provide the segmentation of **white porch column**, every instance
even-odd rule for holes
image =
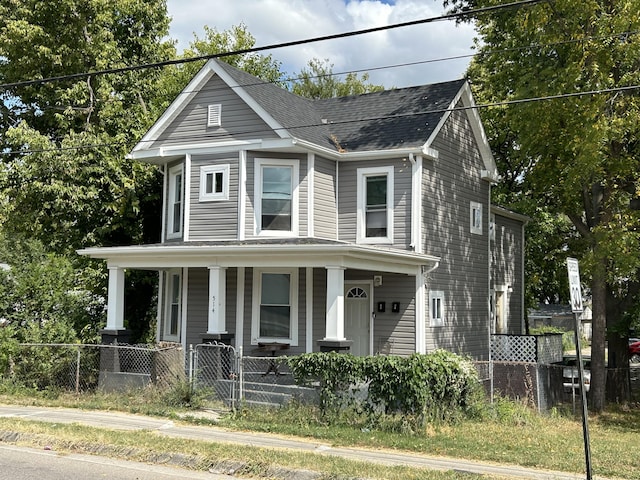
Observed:
[[[327,290],[326,329],[325,340],[340,341],[345,340],[344,331],[344,276],[345,268],[340,266],[327,266]]]
[[[426,342],[426,318],[425,297],[426,295],[425,278],[421,268],[416,275],[415,308],[415,353],[425,354],[427,353]]]
[[[108,290],[107,315],[107,322],[105,330],[113,331],[118,330],[124,330],[124,299],[125,271],[122,267],[108,266],[109,275]]]
[[[208,323],[207,334],[222,334],[226,333],[225,303],[226,297],[226,269],[219,266],[209,266],[209,296]]]

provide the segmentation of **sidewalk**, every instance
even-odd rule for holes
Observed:
[[[73,409],[0,405],[0,417],[13,417],[53,423],[74,423],[104,428],[134,431],[138,430],[155,431],[159,434],[171,437],[186,438],[200,441],[239,444],[256,447],[305,451],[325,455],[333,455],[350,459],[389,465],[401,465],[448,471],[452,470],[477,474],[494,475],[513,478],[549,480],[571,480],[584,479],[586,475],[531,469],[515,466],[500,465],[442,457],[436,457],[385,450],[372,450],[357,448],[334,447],[320,442],[260,433],[234,432],[215,427],[194,426],[177,424],[169,420],[117,412],[89,411]]]

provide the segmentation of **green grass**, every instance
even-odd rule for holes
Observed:
[[[282,409],[242,409],[233,414],[225,414],[217,424],[226,428],[290,435],[320,440],[336,446],[357,446],[367,448],[382,448],[555,470],[581,474],[585,470],[582,425],[569,411],[541,415],[519,403],[499,399],[492,405],[484,405],[471,420],[458,418],[455,422],[430,424],[420,428],[396,418],[386,417],[374,425],[365,422],[359,416],[347,411],[328,420],[317,409],[296,404]],[[158,448],[203,457],[202,465],[220,458],[232,460],[251,458],[251,465],[246,467],[263,473],[267,467],[273,465],[322,471],[330,478],[347,478],[335,476],[378,478],[474,478],[467,475],[451,472],[444,474],[436,472],[427,477],[422,470],[379,467],[371,474],[371,466],[334,458],[327,458],[306,453],[295,454],[257,449],[247,450],[213,444],[201,445],[190,441],[160,439],[152,433],[125,434],[118,432],[105,435],[100,441],[113,447],[116,453],[122,449],[138,448],[142,457]],[[79,396],[49,392],[37,395],[14,390],[3,392],[0,383],[0,403],[75,407],[88,409],[119,410],[178,419],[193,416],[195,422],[208,423],[192,414],[201,408],[222,409],[221,405],[207,402],[205,397],[191,397],[179,391],[162,392],[151,389],[123,394],[88,394]],[[613,407],[604,413],[589,418],[593,472],[596,476],[640,479],[640,471],[635,448],[640,430],[640,406],[635,404],[627,407]],[[72,442],[73,435],[80,436],[79,445],[96,440],[94,429],[59,426],[55,427],[10,419],[0,421],[0,430],[26,429]]]

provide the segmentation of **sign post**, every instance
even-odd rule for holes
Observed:
[[[592,480],[591,463],[590,446],[588,422],[588,415],[586,393],[584,382],[584,367],[582,359],[580,336],[580,321],[579,316],[583,311],[583,307],[581,289],[578,259],[568,257],[567,264],[570,292],[571,307],[574,314],[575,324],[575,337],[579,383],[582,403],[582,418],[584,445],[586,468],[586,480]]]

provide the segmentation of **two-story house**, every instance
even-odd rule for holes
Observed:
[[[157,165],[164,174],[162,237],[158,244],[84,249],[78,253],[107,260],[109,283],[106,334],[116,338],[124,333],[124,281],[126,268],[159,271],[158,339],[187,345],[217,339],[251,350],[261,345],[277,343],[288,346],[287,354],[336,349],[360,355],[379,353],[408,354],[442,348],[486,360],[491,332],[523,333],[523,216],[490,205],[490,188],[497,179],[496,167],[466,80],[462,80],[317,101],[307,100],[216,60],[209,61],[134,148],[128,158]]]

